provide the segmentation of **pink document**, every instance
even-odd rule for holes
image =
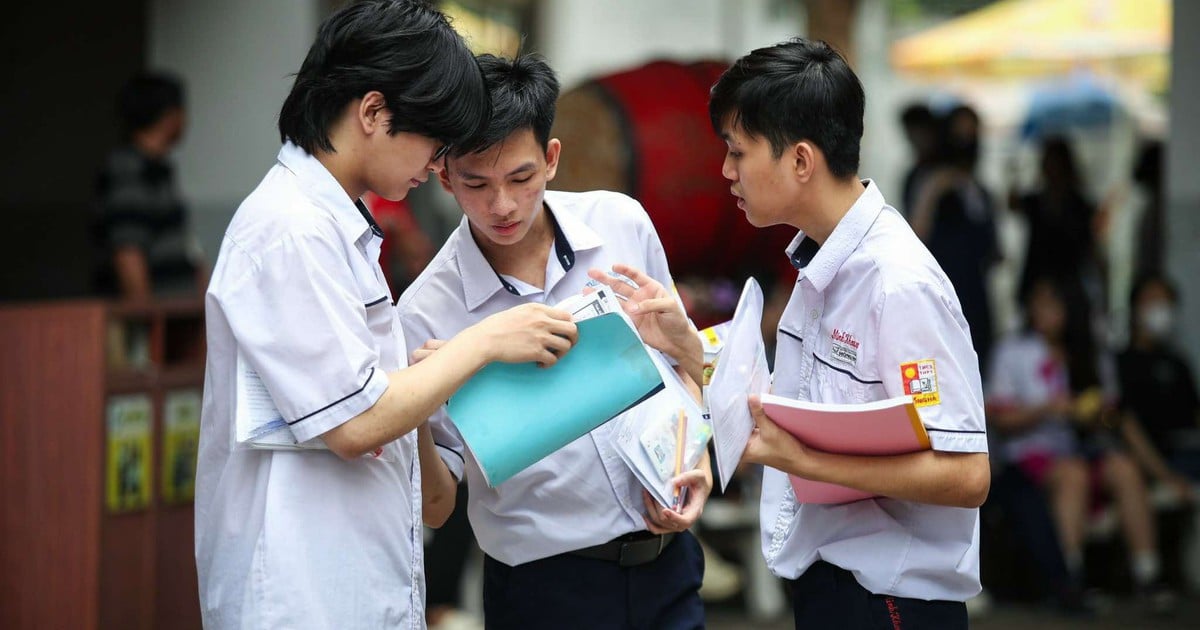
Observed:
[[[765,412],[776,424],[796,437],[807,446],[826,452],[853,455],[896,455],[930,449],[930,441],[910,396],[859,404],[825,404],[794,400],[764,393],[761,398]],[[806,480],[792,475],[790,478],[798,503],[839,504],[871,498],[875,495],[837,485]]]

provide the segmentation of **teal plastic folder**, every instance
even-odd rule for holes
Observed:
[[[642,342],[620,314],[611,313],[578,322],[578,342],[556,364],[548,368],[540,368],[534,363],[516,364],[492,363],[480,370],[449,400],[448,413],[480,466],[490,486],[495,487],[541,459],[593,430],[664,387],[662,379]]]

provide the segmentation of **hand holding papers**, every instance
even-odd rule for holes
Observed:
[[[511,364],[493,363],[483,368],[451,398],[447,410],[490,485],[494,487],[558,449],[584,435],[663,388],[661,373],[629,323],[624,319],[609,292],[605,289],[589,295],[573,297],[557,307],[577,314],[578,342],[553,366],[543,369],[532,363]]]
[[[761,332],[763,297],[761,289],[754,279],[750,278],[746,282],[732,321],[726,331],[724,343],[707,390],[707,401],[713,427],[717,472],[722,490],[726,487],[736,468],[755,425],[747,404],[748,395],[765,392],[768,388],[770,376],[767,367],[764,343]]]
[[[848,455],[896,455],[930,449],[929,439],[910,396],[906,396],[868,403],[834,405],[800,401],[764,394],[761,398],[764,412],[781,428],[794,436],[805,445],[818,450]],[[844,503],[870,498],[874,495],[846,487],[804,479],[793,475],[790,479],[798,502],[826,504]]]

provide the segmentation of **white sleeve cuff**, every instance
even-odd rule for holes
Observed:
[[[949,431],[933,429],[927,429],[932,449],[937,451],[971,453],[988,453],[987,433],[970,431]]]
[[[389,382],[386,373],[376,368],[372,368],[366,380],[359,389],[303,417],[290,422],[289,426],[295,438],[301,442],[315,438],[359,415],[374,405],[387,389]]]

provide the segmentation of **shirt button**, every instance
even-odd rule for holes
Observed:
[[[814,309],[810,311],[810,315],[813,320],[816,320],[818,317],[818,310]]]

